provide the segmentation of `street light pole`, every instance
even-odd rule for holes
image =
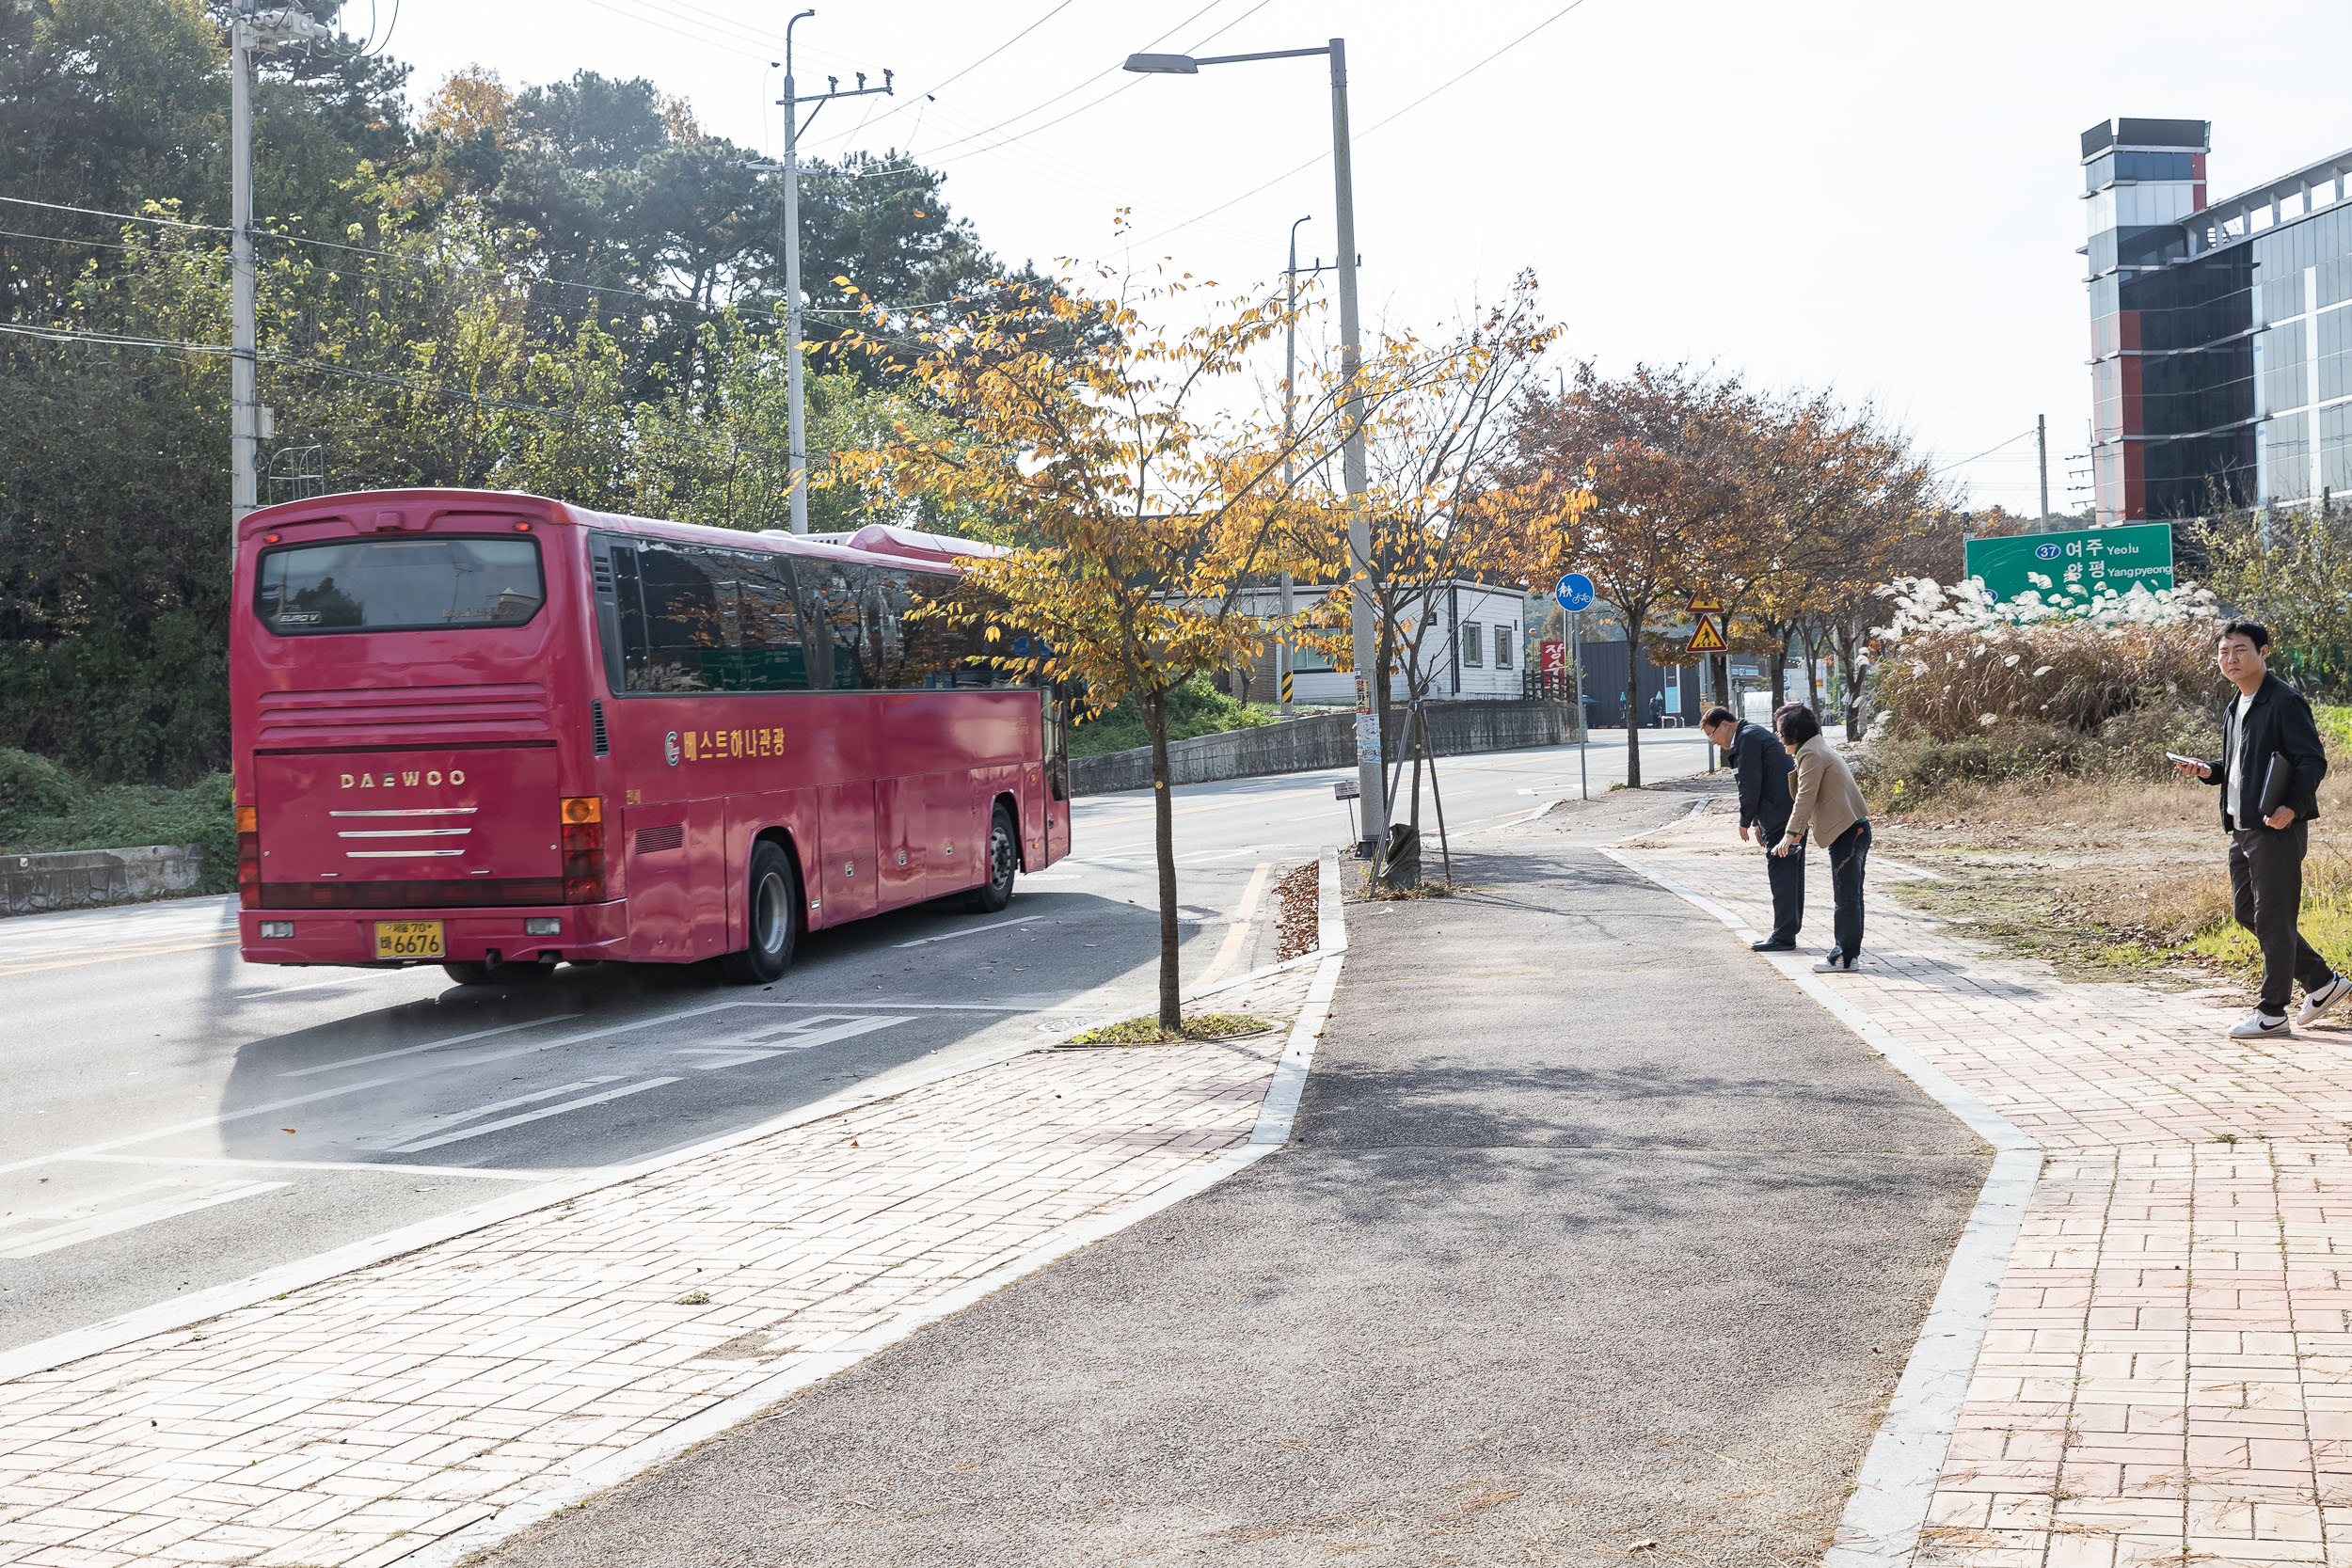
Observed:
[[[796,13],[787,24],[783,96],[776,103],[786,108],[783,161],[748,160],[729,166],[755,172],[783,174],[785,181],[785,265],[790,532],[807,533],[807,471],[803,360],[803,319],[798,210],[797,139],[805,127],[798,119],[798,105],[804,101],[816,104],[809,120],[831,100],[880,93],[894,96],[893,71],[885,70],[883,87],[866,87],[865,72],[856,72],[857,88],[846,92],[838,88],[838,77],[828,77],[829,91],[803,99],[798,94],[794,69],[792,32],[799,22],[818,14],[812,8]]]
[[[1377,653],[1376,614],[1372,602],[1372,555],[1364,497],[1368,484],[1368,465],[1360,414],[1360,343],[1351,156],[1348,127],[1344,40],[1334,37],[1324,47],[1197,57],[1184,55],[1140,53],[1128,55],[1123,69],[1139,73],[1197,74],[1200,66],[1321,55],[1328,56],[1331,87],[1340,283],[1343,451],[1343,474],[1349,514],[1349,544],[1352,568],[1351,626],[1356,673],[1358,756],[1362,806],[1358,850],[1362,859],[1373,860],[1386,832],[1389,815],[1382,764],[1378,691],[1386,673],[1374,670]]]

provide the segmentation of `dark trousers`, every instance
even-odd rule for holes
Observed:
[[[2298,928],[2303,864],[2308,847],[2308,823],[2300,817],[2284,829],[2257,828],[2233,832],[2229,860],[2235,920],[2254,936],[2264,958],[2260,1009],[2274,1016],[2285,1014],[2294,985],[2299,981],[2307,992],[2324,987],[2333,975],[2330,967],[2300,935]]]
[[[1867,854],[1871,840],[1870,825],[1867,819],[1855,823],[1828,845],[1835,904],[1833,929],[1835,942],[1834,951],[1851,962],[1858,958],[1864,933],[1864,879]]]
[[[1803,922],[1804,889],[1804,847],[1802,844],[1785,857],[1774,857],[1770,851],[1783,838],[1788,821],[1785,816],[1776,823],[1769,819],[1760,819],[1756,826],[1764,849],[1774,919],[1769,940],[1775,942],[1793,942],[1799,934]]]

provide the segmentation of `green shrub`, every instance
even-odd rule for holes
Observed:
[[[236,851],[232,780],[228,773],[214,773],[184,788],[148,784],[93,784],[47,758],[16,750],[0,749],[0,851],[33,852],[189,844],[200,844],[205,858],[200,892],[224,893],[234,887]]]
[[[1205,680],[1197,679],[1169,692],[1169,738],[1173,740],[1258,726],[1280,721],[1279,710],[1263,705],[1247,704],[1218,691]],[[1150,738],[1139,705],[1130,696],[1073,729],[1070,749],[1073,756],[1092,756],[1150,745]]]

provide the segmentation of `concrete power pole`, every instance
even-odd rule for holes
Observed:
[[[2037,415],[2037,433],[2040,483],[2040,517],[2046,522],[2050,515],[2047,438],[2046,434],[2046,416]]]
[[[807,533],[807,464],[803,381],[803,314],[798,214],[797,141],[806,126],[798,117],[799,103],[814,103],[810,123],[827,102],[878,93],[894,96],[894,71],[885,70],[883,87],[866,87],[865,72],[856,72],[857,87],[847,92],[838,88],[838,77],[828,76],[829,91],[803,98],[798,94],[794,71],[792,32],[799,22],[818,14],[813,8],[797,12],[787,24],[784,95],[776,103],[785,108],[783,161],[746,161],[731,166],[756,172],[782,173],[785,181],[785,290],[787,297],[787,396],[790,530],[795,535]]]
[[[258,346],[256,277],[252,222],[252,135],[251,56],[257,49],[294,40],[325,40],[329,30],[301,11],[288,8],[263,11],[244,0],[230,23],[232,176],[231,243],[232,292],[231,392],[231,557],[243,518],[257,507],[262,415],[258,404]]]
[[[1295,322],[1296,278],[1301,271],[1296,262],[1297,227],[1311,219],[1311,214],[1295,220],[1290,231],[1288,260],[1285,271],[1286,335],[1284,389],[1284,480],[1286,495],[1295,484],[1295,386],[1296,326]],[[1294,651],[1289,623],[1294,611],[1294,580],[1287,564],[1279,573],[1279,609],[1285,628],[1277,645],[1277,684],[1280,711],[1286,715],[1295,711],[1293,697]],[[1318,260],[1307,271],[1311,276],[1327,270]]]

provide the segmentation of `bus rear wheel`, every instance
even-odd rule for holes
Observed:
[[[750,863],[747,912],[748,944],[744,950],[727,955],[720,960],[724,979],[737,984],[769,984],[782,975],[789,964],[795,942],[799,903],[798,881],[789,857],[772,841],[762,841],[755,848]]]
[[[989,839],[988,853],[989,880],[970,895],[970,908],[979,912],[994,913],[1006,908],[1012,898],[1019,860],[1017,827],[1010,809],[1001,802],[994,807]]]

